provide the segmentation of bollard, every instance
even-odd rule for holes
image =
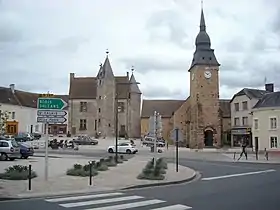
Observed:
[[[256,160],[258,160],[258,150],[254,151],[256,152]]]
[[[32,167],[30,163],[29,165],[28,176],[28,189],[30,192],[31,188],[31,182],[32,174],[31,176],[32,172],[31,174],[32,170]]]
[[[89,162],[89,168],[90,166],[89,171],[89,184],[91,187],[92,183],[92,162],[93,161]]]
[[[234,152],[234,156],[233,158],[235,161],[236,157],[236,152]]]

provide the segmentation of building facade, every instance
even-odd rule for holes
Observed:
[[[256,147],[260,150],[279,151],[280,149],[280,92],[267,93],[263,98],[259,100],[253,108],[252,111],[253,126],[252,130],[253,138],[253,147],[256,148]]]
[[[267,84],[266,87],[267,90],[252,89],[246,88],[243,89],[234,95],[230,102],[231,106],[231,123],[232,127],[231,134],[231,146],[234,147],[239,147],[242,141],[242,140],[246,140],[248,142],[249,146],[252,146],[252,131],[251,133],[252,125],[252,109],[259,100],[260,99],[267,93],[269,93],[269,84]]]
[[[5,133],[9,134],[14,135],[21,132],[27,132],[32,133],[37,132],[41,133],[44,131],[44,127],[42,123],[37,123],[37,101],[39,94],[24,91],[16,90],[14,84],[11,84],[9,88],[4,87],[0,87],[0,112],[4,113],[8,113],[8,118],[4,120],[6,122],[0,122],[5,124]],[[53,125],[49,124],[49,132],[52,134],[56,132],[57,133],[67,132],[67,121],[66,124]],[[69,97],[65,95],[58,95],[57,97],[61,98],[67,102]],[[63,127],[63,129],[59,128]]]
[[[200,25],[200,29],[195,42],[196,47],[189,70],[190,76],[190,95],[186,100],[178,101],[178,107],[174,107],[172,114],[169,119],[168,128],[163,128],[164,132],[168,134],[173,128],[179,128],[184,137],[185,144],[191,148],[195,148],[200,149],[206,147],[214,147],[212,146],[220,147],[223,143],[223,137],[224,131],[221,129],[229,127],[222,124],[224,123],[227,125],[230,123],[229,113],[230,115],[229,100],[219,100],[219,64],[212,48],[210,38],[206,31],[205,19],[203,9],[201,12]],[[165,108],[161,107],[160,103],[154,102],[154,106],[150,107],[143,103],[142,120],[144,120],[143,112],[151,114],[152,110],[156,110],[163,116],[165,109],[171,109],[166,100]]]
[[[141,128],[140,123],[141,92],[135,79],[133,72],[130,78],[128,71],[126,76],[114,76],[112,68],[107,54],[104,64],[100,66],[100,68],[96,77],[75,77],[75,73],[70,73],[69,105],[69,127],[73,135],[88,135],[93,136],[100,135],[105,138],[115,136],[116,120],[116,111],[118,114],[118,135],[122,137],[140,137]]]

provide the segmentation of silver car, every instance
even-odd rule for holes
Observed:
[[[21,158],[20,150],[20,146],[13,138],[12,140],[0,138],[0,160],[13,160],[19,158]]]

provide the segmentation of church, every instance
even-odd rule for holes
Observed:
[[[221,147],[228,137],[231,125],[230,116],[230,100],[219,99],[219,69],[220,65],[211,46],[211,41],[206,29],[204,14],[203,9],[201,10],[200,25],[200,29],[195,42],[196,47],[191,64],[188,70],[190,74],[190,96],[185,100],[143,100],[141,119],[141,134],[143,135],[148,132],[148,117],[152,115],[155,110],[162,116],[162,132],[165,139],[170,140],[170,133],[175,128],[179,128],[182,134],[185,147],[200,149],[206,147]]]

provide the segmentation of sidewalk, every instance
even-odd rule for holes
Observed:
[[[49,180],[46,182],[42,173],[38,173],[38,177],[32,180],[32,191],[27,191],[28,181],[20,181],[0,180],[0,186],[4,187],[0,191],[0,196],[6,196],[18,198],[46,196],[75,193],[114,190],[118,190],[133,187],[138,185],[165,184],[169,182],[177,182],[190,180],[194,178],[196,174],[195,171],[187,167],[179,166],[179,172],[176,173],[174,164],[168,164],[167,172],[164,180],[159,181],[143,180],[138,180],[136,177],[140,174],[150,157],[136,156],[116,167],[110,167],[108,171],[101,172],[95,177],[93,177],[93,186],[89,186],[89,177],[84,178],[80,177],[67,176],[65,175],[67,168],[69,168],[75,163],[79,163],[83,164],[87,163],[88,159],[79,159],[75,156],[76,161],[67,164],[65,159],[62,163],[63,158],[59,159],[55,158],[56,166],[56,171],[51,166],[55,163],[50,164],[50,175]]]
[[[276,156],[270,156],[269,155],[268,160],[266,160],[264,154],[259,154],[258,156],[258,160],[256,160],[256,156],[253,154],[248,154],[248,159],[247,161],[244,155],[243,156],[240,160],[236,160],[239,158],[240,154],[241,153],[236,153],[235,157],[235,161],[234,158],[234,154],[223,153],[224,157],[225,156],[229,158],[223,160],[223,161],[230,162],[237,162],[254,163],[258,163],[275,164],[280,164],[280,157]]]

